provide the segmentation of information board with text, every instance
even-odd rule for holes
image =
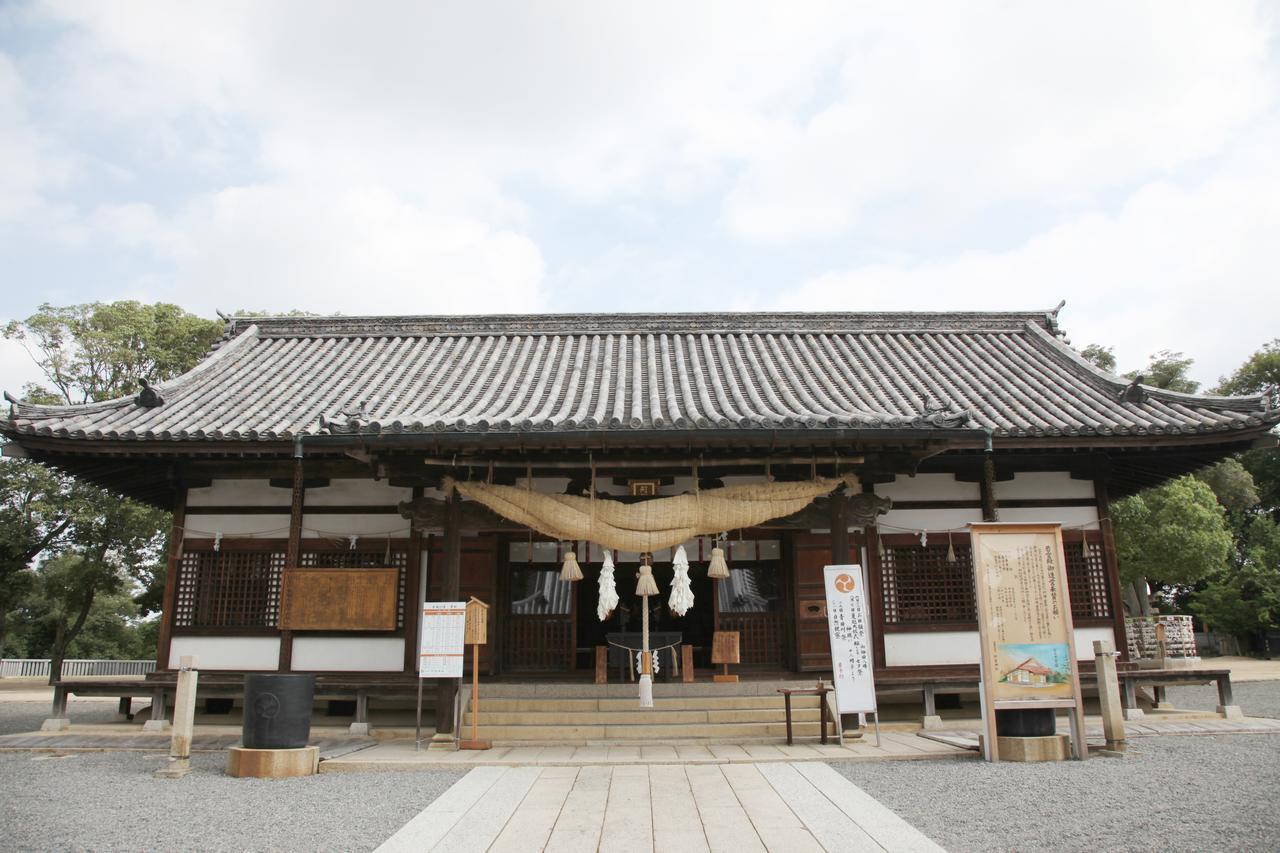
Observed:
[[[419,660],[419,674],[421,678],[459,678],[463,677],[466,602],[426,602],[423,606],[421,625]]]
[[[838,714],[873,713],[877,710],[873,670],[872,637],[866,595],[865,575],[860,565],[825,566],[824,578],[830,645]]]

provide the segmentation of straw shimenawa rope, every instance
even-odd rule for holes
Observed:
[[[753,526],[803,510],[810,502],[842,485],[852,485],[857,477],[850,475],[843,478],[822,478],[800,482],[772,482],[731,486],[687,495],[651,499],[632,504],[569,495],[537,493],[531,489],[444,478],[444,492],[455,489],[465,497],[479,502],[505,518],[556,539],[593,541],[606,548],[635,552],[651,552],[681,544],[693,537]]]

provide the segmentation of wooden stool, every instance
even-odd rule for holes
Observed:
[[[712,654],[711,658],[713,665],[723,665],[723,672],[713,675],[713,681],[719,683],[733,683],[739,680],[737,674],[729,674],[729,664],[740,664],[740,646],[739,642],[740,634],[736,631],[730,631],[722,632],[718,631],[713,634]]]

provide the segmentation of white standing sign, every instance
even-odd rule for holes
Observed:
[[[861,566],[857,565],[825,566],[824,573],[828,625],[838,714],[873,713],[877,711],[873,671],[873,658],[869,614],[865,593],[865,576]]]
[[[466,602],[427,602],[423,604],[419,661],[419,678],[459,678],[463,677],[465,617]]]

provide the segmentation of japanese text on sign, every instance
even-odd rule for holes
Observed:
[[[465,617],[466,602],[426,602],[423,606],[419,660],[419,674],[421,678],[461,678],[463,674]]]
[[[824,574],[829,634],[838,714],[876,712],[870,625],[865,592],[865,579],[861,566],[854,565],[825,566]]]

